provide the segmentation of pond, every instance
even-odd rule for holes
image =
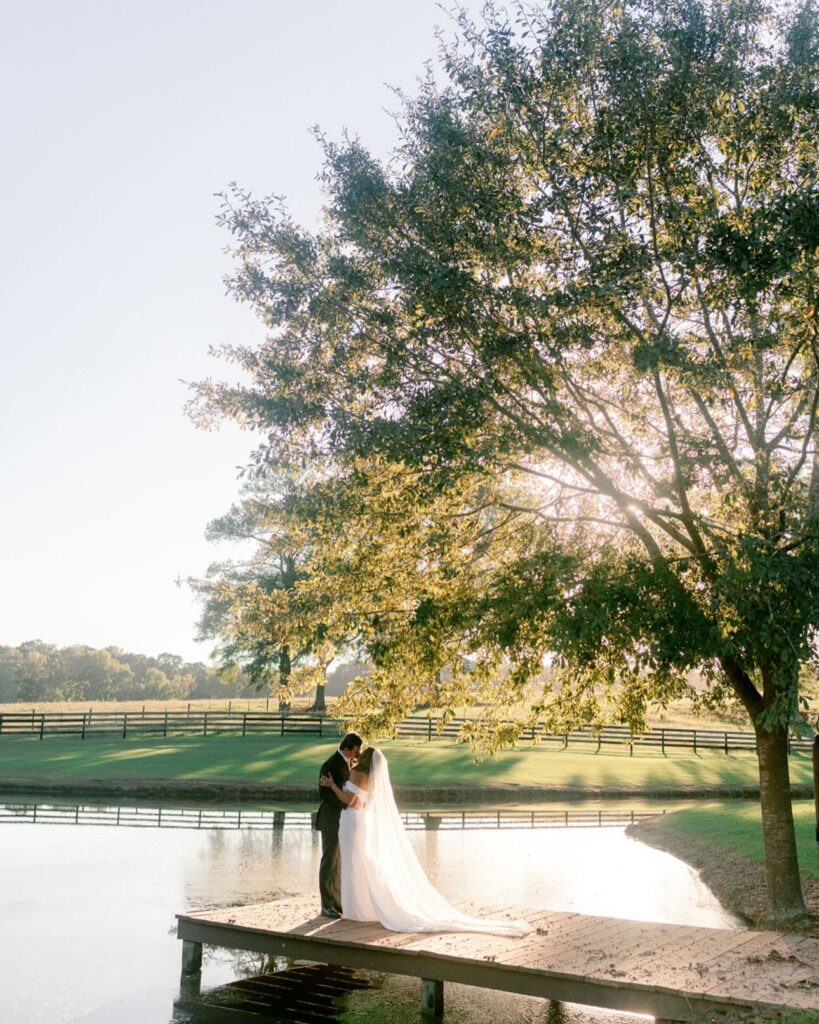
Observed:
[[[164,813],[166,824],[173,813],[193,816],[179,825],[156,827],[157,808],[87,808],[73,814],[41,806],[36,821],[18,805],[0,806],[0,984],[4,1024],[166,1024],[173,1019],[173,1002],[179,990],[180,948],[174,933],[176,912],[267,900],[314,892],[321,846],[306,814],[256,816],[225,809],[225,820],[214,824],[214,807],[204,812],[204,827],[195,827],[196,810]],[[594,827],[572,826],[574,815],[561,810],[552,821],[503,818],[500,829],[484,809],[484,819],[462,829],[450,808],[433,828],[412,821],[411,839],[434,884],[451,900],[473,898],[537,909],[567,910],[656,921],[732,927],[737,925],[687,864],[628,837],[622,824]],[[242,965],[227,953],[208,957],[203,970],[202,989],[229,981],[242,974]],[[554,827],[563,815],[571,827]]]

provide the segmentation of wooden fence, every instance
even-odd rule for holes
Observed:
[[[43,738],[59,735],[77,736],[83,739],[99,736],[150,736],[231,734],[244,736],[261,734],[275,736],[299,735],[333,739],[340,735],[341,728],[337,720],[321,715],[257,711],[161,711],[119,712],[90,710],[86,712],[0,712],[0,737],[27,735]],[[631,753],[636,748],[655,748],[665,753],[679,750],[736,752],[756,750],[755,734],[751,731],[702,729],[673,727],[653,728],[642,734],[632,734],[627,726],[604,726],[598,730],[587,728],[560,735],[547,733],[541,726],[520,731],[520,739],[524,742],[535,740],[566,746],[580,744],[600,750],[605,746],[628,745]],[[398,724],[397,737],[430,741],[438,739],[457,739],[468,719],[455,717],[444,725],[438,718],[420,716],[405,719]],[[813,738],[791,736],[789,743],[791,752],[812,750]]]

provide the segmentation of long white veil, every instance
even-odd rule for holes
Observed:
[[[387,929],[404,932],[425,931],[473,931],[521,937],[533,930],[526,921],[492,920],[471,917],[454,909],[430,883],[419,862],[400,817],[393,794],[387,760],[382,752],[376,748],[373,755],[369,779],[368,804],[369,811],[364,859],[373,906],[380,922]]]

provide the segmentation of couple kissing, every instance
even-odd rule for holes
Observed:
[[[386,755],[379,748],[365,747],[362,738],[356,733],[345,734],[337,751],[320,768],[320,804],[315,827],[321,833],[322,851],[319,875],[322,916],[380,923],[384,928],[399,932],[432,932],[445,931],[478,932],[510,936],[524,936],[533,930],[527,922],[518,920],[491,920],[467,916],[451,906],[429,881],[418,860],[395,803]]]

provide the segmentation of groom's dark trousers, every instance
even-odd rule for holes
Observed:
[[[338,833],[341,813],[345,806],[330,788],[320,786],[320,804],[316,819],[316,829],[321,833],[322,851],[319,873],[319,884],[322,908],[341,911],[341,883]],[[340,789],[349,778],[349,768],[347,762],[340,752],[336,751],[320,768],[320,776],[329,774]]]

